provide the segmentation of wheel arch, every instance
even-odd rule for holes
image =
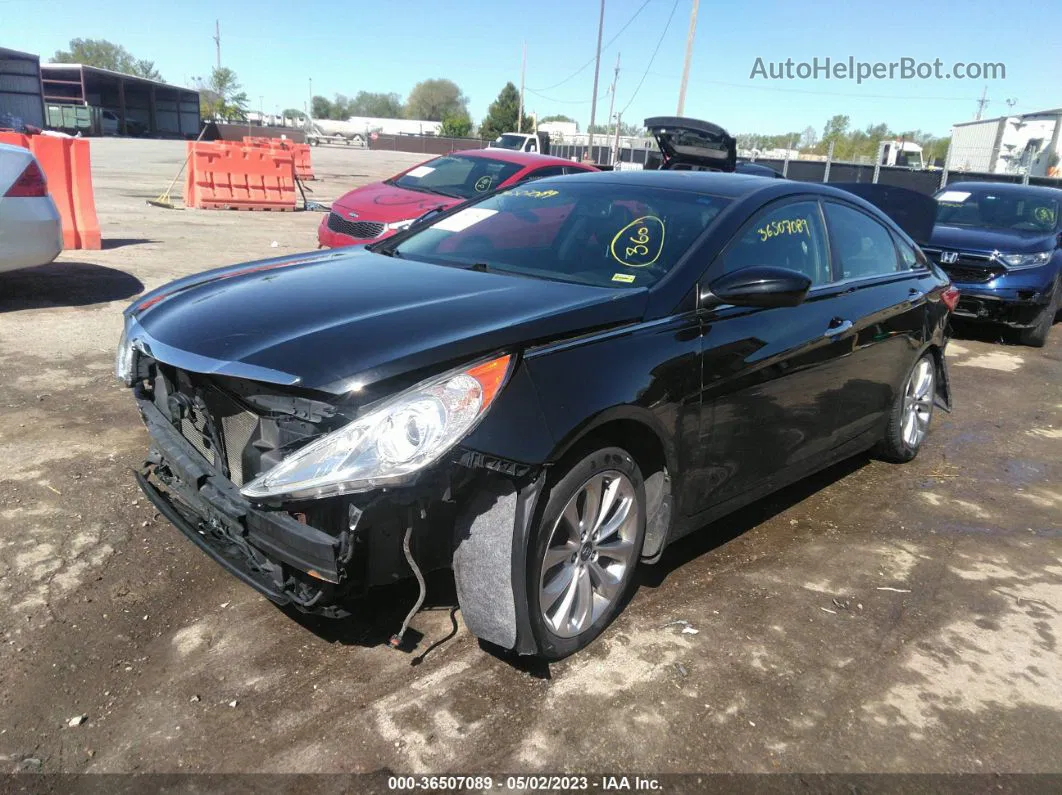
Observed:
[[[561,469],[563,464],[593,448],[608,446],[621,447],[631,454],[642,473],[646,497],[646,530],[641,557],[648,562],[656,562],[662,551],[670,528],[673,499],[672,480],[677,468],[677,453],[659,421],[651,412],[636,406],[616,406],[601,412],[574,430],[557,445],[549,459],[551,466]]]

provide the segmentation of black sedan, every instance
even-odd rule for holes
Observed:
[[[910,461],[924,442],[934,406],[950,406],[944,358],[948,318],[958,294],[898,225],[865,200],[831,187],[735,174],[663,171],[602,173],[538,180],[442,213],[378,245],[271,260],[196,275],[159,288],[128,307],[116,369],[132,390],[153,441],[139,484],[166,518],[222,566],[278,603],[329,616],[346,616],[366,589],[410,577],[435,568],[452,567],[465,623],[476,636],[508,649],[555,659],[573,653],[601,633],[624,603],[636,564],[656,562],[668,543],[769,492],[871,447],[889,461]]]

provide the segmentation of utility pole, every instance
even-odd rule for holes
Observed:
[[[695,36],[697,17],[699,4],[699,0],[692,0],[692,7],[687,41],[687,45],[676,115],[681,117],[683,114],[688,80],[692,57],[693,44]]]
[[[619,165],[619,149],[620,133],[622,113],[618,113],[616,119],[615,139],[612,154],[612,164],[614,168]]]
[[[216,63],[217,69],[221,70],[221,43],[219,22],[216,18],[216,29],[214,39],[216,46]]]
[[[976,115],[975,120],[981,120],[984,108],[989,104],[989,100],[987,98],[987,84],[984,88],[982,95],[978,102],[978,109]]]
[[[617,60],[614,72],[614,78],[611,85],[610,92],[610,102],[607,122],[606,127],[612,122],[613,112],[615,104],[616,88],[620,66],[620,53],[617,53]],[[617,137],[618,135],[618,123],[617,125]]]
[[[590,126],[588,130],[588,153],[592,162],[593,159],[593,129],[596,119],[596,108],[600,65],[600,61],[605,5],[605,0],[600,0],[600,10],[596,54],[590,121]]]
[[[313,109],[312,104],[313,97],[312,84],[312,76],[309,80],[309,97],[307,105],[306,124],[306,131],[309,132],[313,130],[312,121],[312,113]]]
[[[526,56],[527,48],[525,39],[523,46],[520,85],[520,89],[519,110],[517,122],[517,133],[522,132],[522,121],[524,113],[525,76],[526,68]]]

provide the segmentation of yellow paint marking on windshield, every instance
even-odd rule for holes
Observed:
[[[798,235],[805,234],[810,237],[810,232],[809,225],[806,219],[800,218],[795,219],[782,219],[769,222],[764,226],[757,229],[761,242],[764,242],[771,238],[783,235]]]
[[[517,189],[508,192],[506,195],[515,197],[542,198],[548,198],[554,196],[559,195],[559,191],[550,189],[548,190],[521,189]]]
[[[635,275],[633,274],[615,273],[611,279],[613,282],[632,283],[635,281]]]
[[[1034,216],[1039,223],[1050,224],[1054,223],[1055,217],[1055,213],[1050,207],[1037,207],[1034,211]]]
[[[661,255],[665,237],[665,227],[663,221],[655,216],[643,216],[632,221],[617,232],[610,245],[610,251],[614,259],[628,267],[646,267],[653,264]]]
[[[474,183],[474,189],[478,192],[483,192],[489,190],[493,181],[491,176],[482,176]]]

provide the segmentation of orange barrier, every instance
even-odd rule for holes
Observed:
[[[312,167],[310,146],[304,143],[300,144],[284,139],[249,136],[244,136],[243,141],[244,145],[265,148],[287,150],[292,152],[293,156],[295,175],[300,181],[311,181],[316,179]]]
[[[236,143],[220,142],[188,142],[189,160],[184,195],[185,206],[202,209],[224,209],[294,211],[296,201],[292,153],[277,149],[255,148]]]
[[[99,250],[102,244],[100,227],[95,207],[90,162],[90,141],[83,139],[62,138],[42,135],[27,136],[15,133],[0,133],[0,142],[23,147],[33,152],[46,176],[50,193],[61,217],[64,249],[86,249]]]

